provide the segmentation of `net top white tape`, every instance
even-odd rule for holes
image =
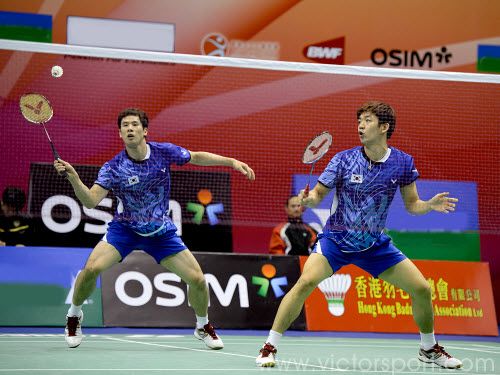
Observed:
[[[16,41],[0,39],[0,49],[7,50],[80,56],[160,62],[210,66],[219,66],[239,68],[290,71],[312,73],[341,74],[348,75],[395,78],[468,82],[500,84],[500,75],[490,74],[430,71],[403,69],[396,69],[373,67],[330,65],[324,64],[263,60],[227,57],[219,57],[171,53],[155,52],[79,46],[60,44]]]

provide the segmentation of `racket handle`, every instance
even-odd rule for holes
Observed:
[[[53,154],[55,160],[60,159],[61,159],[60,156],[56,150],[52,142],[50,143]],[[64,171],[59,173],[58,174],[63,177],[67,177],[67,173],[68,172]]]
[[[54,158],[55,160],[60,159],[60,156],[55,149],[53,150]],[[58,172],[58,175],[63,177],[67,177],[67,171],[61,171],[63,172]]]
[[[307,197],[309,193],[310,189],[310,187],[309,183],[308,183],[305,188],[303,193],[304,197]]]

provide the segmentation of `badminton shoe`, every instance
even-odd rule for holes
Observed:
[[[256,362],[257,366],[264,367],[274,367],[276,363],[275,357],[277,352],[277,350],[274,346],[269,343],[265,343],[263,347],[260,350],[258,357],[256,358]]]
[[[209,321],[203,328],[199,329],[195,329],[194,334],[195,338],[204,342],[207,347],[211,349],[217,350],[221,349],[225,346],[222,341],[218,336],[215,331],[214,327],[213,327]]]
[[[462,367],[462,362],[458,359],[453,357],[444,350],[444,348],[436,343],[431,349],[427,350],[420,348],[419,353],[418,359],[423,362],[428,363],[433,363],[438,365],[444,368],[452,369],[456,369]]]
[[[74,316],[66,316],[65,339],[67,343],[70,348],[75,348],[79,346],[81,342],[83,337],[81,328],[81,324],[83,320],[83,312],[82,310],[80,317]]]

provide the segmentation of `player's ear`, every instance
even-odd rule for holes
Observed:
[[[390,125],[389,127],[389,123],[385,123],[381,124],[381,130],[386,133],[387,133],[387,130],[388,132]]]
[[[144,128],[144,135],[147,136],[148,132],[148,127]]]

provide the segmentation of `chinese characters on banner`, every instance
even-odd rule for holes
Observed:
[[[411,298],[406,292],[383,280],[375,278],[352,264],[343,268],[333,276],[331,281],[325,281],[308,298],[305,305],[308,330],[314,330],[389,332],[419,332],[412,316]],[[493,301],[491,281],[488,264],[480,262],[426,261],[414,261],[430,285],[435,319],[435,332],[444,334],[498,335],[497,326]],[[306,258],[302,258],[301,265],[305,263]],[[337,283],[335,279],[342,281]]]

